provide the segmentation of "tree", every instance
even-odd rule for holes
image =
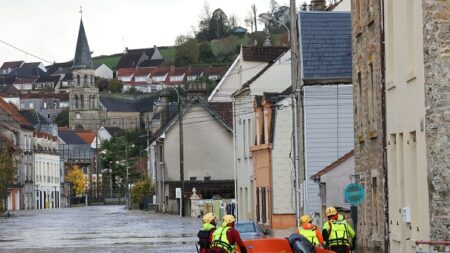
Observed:
[[[244,20],[245,23],[248,28],[249,26],[252,34],[254,32],[253,27],[254,20],[253,19],[253,14],[250,12],[249,11],[247,16]]]
[[[65,126],[69,126],[69,108],[66,108],[63,110],[56,116],[55,121],[54,123],[58,125],[60,127]]]
[[[200,41],[207,41],[208,39],[209,27],[209,23],[211,19],[212,14],[210,10],[210,8],[207,2],[205,0],[203,8],[203,13],[200,17],[200,19],[198,27],[199,29],[195,36],[196,39]]]
[[[185,35],[179,35],[176,39],[175,43],[177,47],[176,46],[175,61],[175,65],[178,66],[184,66],[198,63],[199,55],[198,43],[195,39],[189,36]]]
[[[0,207],[1,208],[6,207],[5,202],[6,193],[7,189],[7,185],[14,183],[14,178],[16,174],[17,176],[17,162],[13,157],[13,152],[4,146],[1,150],[0,159],[0,199],[2,203]],[[1,141],[0,144],[4,144]]]
[[[235,14],[231,14],[229,17],[229,24],[232,29],[238,26],[239,20],[238,22],[238,18]]]
[[[199,58],[201,62],[206,63],[210,63],[214,62],[215,58],[215,55],[213,51],[210,43],[206,41],[203,42],[199,44]]]
[[[209,28],[208,39],[210,40],[223,38],[228,36],[230,32],[230,27],[228,18],[224,11],[219,8],[214,11],[210,20],[209,24]]]
[[[254,4],[252,5],[251,6],[252,14],[254,23],[255,31],[256,33],[257,29],[257,9],[255,4]]]
[[[108,84],[108,88],[111,93],[121,93],[123,88],[123,84],[121,80],[115,79],[111,79]]]
[[[72,167],[72,168],[69,172],[65,177],[65,181],[70,182],[72,188],[76,195],[77,195],[81,194],[85,192],[85,188],[87,184],[83,171],[76,165]]]

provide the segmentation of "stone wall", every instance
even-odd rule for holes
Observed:
[[[365,185],[366,195],[364,203],[358,206],[358,219],[356,223],[357,237],[357,252],[385,252],[387,236],[387,219],[385,212],[387,207],[386,196],[386,189],[384,161],[384,141],[385,135],[383,125],[383,86],[381,44],[380,34],[381,28],[381,10],[380,1],[364,1],[352,0],[352,35],[353,89],[355,136],[355,173],[360,176],[359,182]]]
[[[450,210],[450,135],[450,48],[450,1],[446,0],[423,0],[422,5],[423,9],[424,35],[425,93],[426,119],[425,129],[427,142],[427,154],[428,174],[430,217],[430,238],[433,240],[450,240],[450,236],[448,231],[450,226],[450,220],[449,216]]]

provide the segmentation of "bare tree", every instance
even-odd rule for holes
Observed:
[[[278,2],[275,0],[270,0],[270,10],[272,15],[278,10],[279,6]]]
[[[234,13],[230,15],[229,18],[229,24],[231,28],[234,28],[238,26],[238,18]]]
[[[245,23],[248,28],[249,26],[252,34],[253,32],[253,22],[254,24],[253,14],[249,11],[247,16],[244,20]]]
[[[257,30],[257,9],[255,4],[254,3],[251,7],[252,10],[253,20],[255,28],[255,33]]]

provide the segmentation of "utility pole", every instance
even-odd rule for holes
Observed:
[[[179,92],[177,92],[178,98],[178,107],[179,111],[178,115],[179,125],[179,147],[180,171],[181,194],[180,199],[180,216],[184,218],[183,200],[185,187],[184,182],[184,154],[183,133],[183,126],[182,105],[182,100],[179,94]]]
[[[300,211],[302,208],[304,213],[305,202],[302,203],[300,196],[301,192],[300,185],[300,180],[304,181],[305,169],[304,163],[303,116],[303,109],[302,86],[299,76],[299,70],[301,67],[301,63],[299,49],[299,40],[297,24],[296,1],[294,0],[290,0],[290,23],[291,27],[290,31],[291,45],[291,67],[292,89],[292,121],[294,136],[294,145],[293,151],[294,155],[295,187],[295,198],[296,202],[295,206],[296,212],[296,218],[297,226],[299,225]]]

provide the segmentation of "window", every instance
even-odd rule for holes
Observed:
[[[80,99],[81,109],[84,109],[84,96],[82,95],[80,95]]]
[[[363,125],[363,109],[362,111],[363,105],[363,100],[362,83],[362,77],[361,72],[358,72],[357,76],[358,80],[358,117],[359,124],[358,125],[361,129]]]
[[[376,90],[376,86],[374,83],[373,63],[369,63],[369,78],[368,97],[368,107],[369,117],[368,119],[371,126],[374,124],[375,120],[375,104]]]
[[[83,83],[85,86],[88,82],[88,78],[86,74],[83,76]]]
[[[43,104],[43,108],[46,109],[47,107],[47,103],[45,101]]]
[[[247,136],[246,120],[243,120],[243,154],[246,159],[247,155],[247,139],[246,134]]]
[[[77,75],[77,84],[79,87],[81,83],[80,82],[80,77],[81,76]]]

